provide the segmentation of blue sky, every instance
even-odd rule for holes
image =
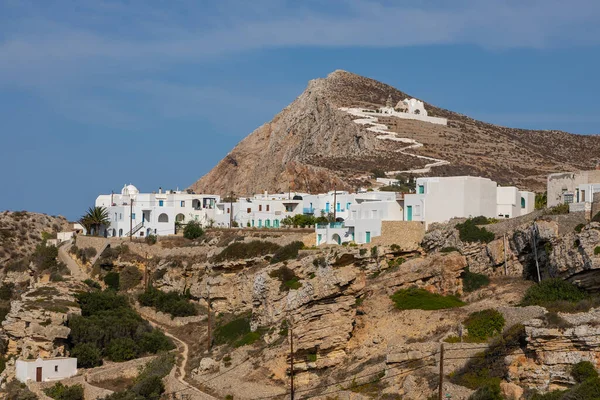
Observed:
[[[80,0],[62,1],[0,0],[0,209],[27,210],[78,218],[100,193],[109,193],[131,182],[145,192],[159,188],[185,188],[208,171],[241,139],[272,117],[302,92],[307,82],[339,68],[377,79],[429,102],[489,122],[516,127],[563,130],[583,134],[600,134],[600,78],[600,2],[593,0],[506,0],[406,1],[332,0],[322,1],[246,0],[192,1],[163,0],[127,1]]]

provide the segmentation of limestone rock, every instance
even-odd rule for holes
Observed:
[[[503,396],[508,400],[519,400],[523,398],[524,390],[516,384],[507,382],[500,382],[500,386]]]

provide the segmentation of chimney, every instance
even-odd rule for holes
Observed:
[[[162,187],[159,187],[159,194],[162,194]]]

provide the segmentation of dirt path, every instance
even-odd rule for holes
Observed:
[[[59,247],[58,252],[58,259],[66,265],[70,271],[73,279],[82,281],[89,278],[86,272],[82,270],[78,263],[70,256],[68,252],[72,246],[72,244],[70,240],[63,245]]]

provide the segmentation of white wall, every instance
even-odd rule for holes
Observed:
[[[36,373],[38,367],[42,367],[42,380],[43,382],[47,381],[58,380],[73,376],[77,374],[77,358],[59,358],[43,359],[39,358],[35,360],[16,360],[16,378],[25,384],[29,380],[36,381]]]

